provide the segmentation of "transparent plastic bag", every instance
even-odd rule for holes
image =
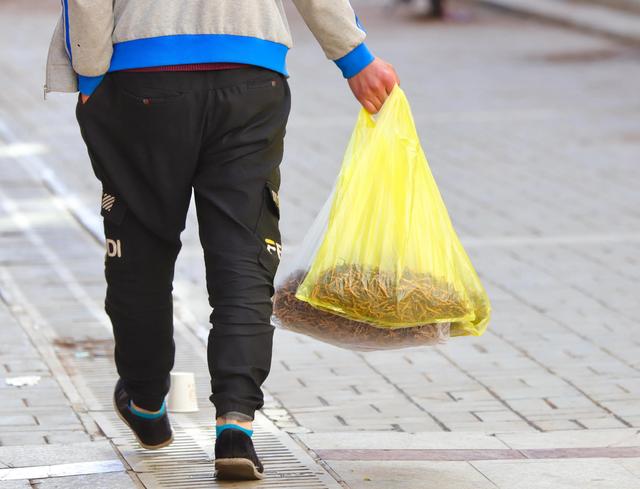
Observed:
[[[282,266],[277,278],[274,305],[275,322],[282,327],[346,348],[360,350],[388,349],[441,343],[450,336],[481,335],[485,330],[490,314],[489,300],[475,271],[454,230],[420,144],[407,99],[400,88],[396,87],[375,119],[365,111],[361,111],[332,194],[306,236],[296,260]]]

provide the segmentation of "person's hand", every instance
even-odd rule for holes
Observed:
[[[90,95],[81,94],[81,100],[82,104],[84,104],[89,100],[90,96]]]
[[[348,80],[349,85],[356,98],[368,112],[374,114],[378,112],[396,84],[401,84],[396,72],[392,65],[379,58],[377,58],[359,73]]]

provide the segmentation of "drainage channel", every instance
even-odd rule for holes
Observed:
[[[189,355],[186,346],[179,349],[176,362],[178,368],[196,370],[198,401],[201,412],[175,414],[171,416],[175,439],[171,446],[157,451],[148,451],[139,447],[128,430],[113,412],[111,397],[114,380],[116,376],[115,367],[110,358],[101,356],[85,356],[78,358],[71,354],[64,356],[63,363],[72,374],[71,378],[86,403],[92,418],[117,449],[145,487],[150,489],[161,488],[183,489],[207,487],[243,488],[340,489],[340,485],[299,446],[284,432],[280,431],[270,420],[258,412],[254,425],[254,443],[265,467],[266,479],[258,482],[226,483],[216,483],[213,469],[215,433],[212,408],[204,393],[208,392],[208,380],[202,369],[198,370],[198,355]],[[177,337],[177,345],[185,344],[184,338]]]

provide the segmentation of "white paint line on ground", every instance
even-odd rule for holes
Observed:
[[[15,158],[19,157],[46,153],[49,149],[45,146],[38,143],[12,143],[14,144],[0,145],[0,158]]]
[[[6,384],[10,386],[16,387],[33,386],[39,383],[42,377],[38,376],[22,376],[18,377],[8,377],[4,379]]]
[[[55,477],[60,477],[84,475],[100,474],[116,472],[125,472],[125,468],[120,460],[115,459],[105,461],[73,463],[19,468],[0,469],[0,481],[41,479]]]

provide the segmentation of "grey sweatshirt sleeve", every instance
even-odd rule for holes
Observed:
[[[65,24],[65,38],[67,51],[70,57],[75,72],[84,77],[94,77],[103,75],[108,71],[113,51],[112,36],[114,25],[113,0],[63,0],[63,17]]]
[[[65,46],[64,21],[64,17],[60,16],[55,28],[47,57],[45,90],[45,94],[50,91],[67,92],[75,92],[78,90],[77,83],[77,76],[72,67]]]
[[[346,78],[350,78],[358,73],[372,62],[374,58],[364,43],[367,34],[360,25],[352,7],[348,0],[293,0],[297,8],[324,51],[327,57],[335,62],[341,70]]]

